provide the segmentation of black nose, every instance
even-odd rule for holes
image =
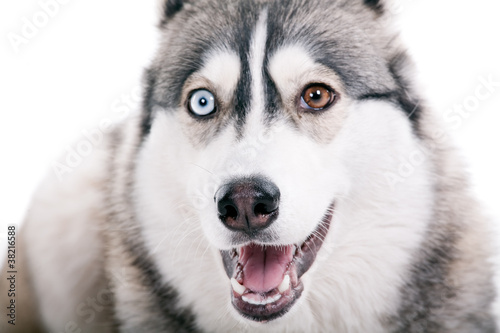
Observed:
[[[251,235],[255,234],[255,232],[266,228],[276,220],[279,210],[280,191],[276,185],[265,178],[258,176],[246,178],[235,180],[221,187],[216,193],[215,198],[220,219],[228,229],[235,231],[241,231]]]

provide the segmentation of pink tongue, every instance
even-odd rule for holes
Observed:
[[[243,284],[252,291],[258,293],[262,293],[267,292],[278,287],[281,283],[288,265],[293,260],[293,246],[279,247],[265,247],[258,245],[252,244],[241,249],[240,262],[243,266]]]

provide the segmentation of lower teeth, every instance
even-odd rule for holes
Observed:
[[[272,297],[269,297],[260,301],[254,300],[249,298],[245,296],[242,296],[242,300],[247,303],[254,305],[265,305],[273,303],[279,300],[282,296],[281,294],[278,294]]]

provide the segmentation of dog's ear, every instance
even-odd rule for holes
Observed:
[[[162,9],[163,19],[164,19],[168,20],[181,10],[182,10],[184,4],[184,0],[162,0]]]
[[[379,14],[382,14],[384,11],[384,0],[363,0],[364,4]]]
[[[191,0],[159,0],[161,19],[161,25],[163,25],[174,16],[179,12],[189,3],[191,3]]]

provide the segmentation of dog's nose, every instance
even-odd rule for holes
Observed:
[[[279,210],[280,191],[274,183],[263,177],[255,176],[255,177],[239,179],[222,186],[216,193],[215,198],[220,219],[228,229],[235,231],[240,231],[252,235],[257,231],[266,228],[276,220]]]

